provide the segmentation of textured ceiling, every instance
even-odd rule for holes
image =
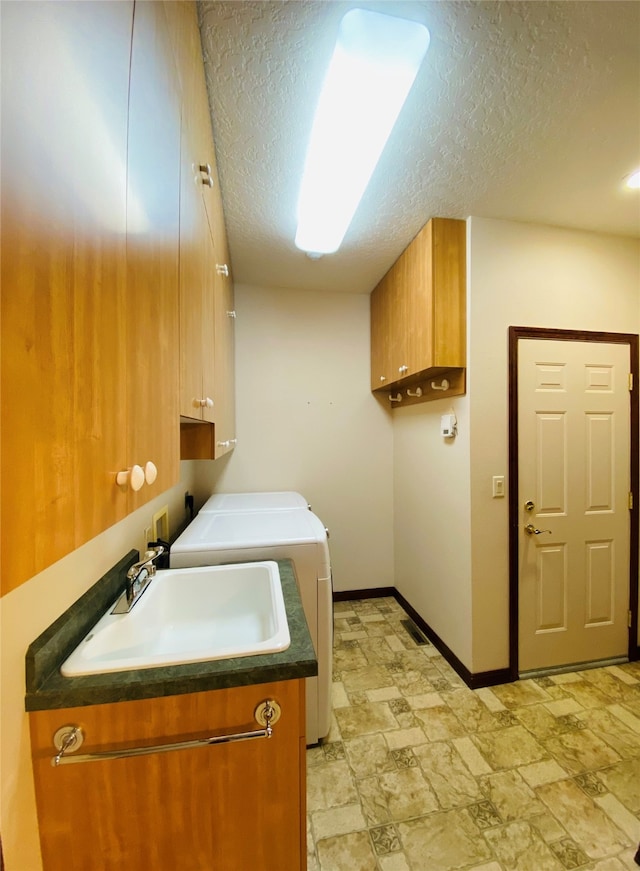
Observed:
[[[246,0],[207,0],[198,4],[207,79],[235,280],[243,284],[368,293],[422,226],[433,216],[466,218],[471,215],[549,224],[614,234],[640,236],[640,194],[623,188],[623,178],[640,165],[640,2],[580,2],[535,0],[472,2],[422,0],[360,3],[337,0]],[[341,16],[354,5],[421,21],[430,29],[431,43],[425,62],[339,252],[313,262],[294,247],[297,194],[315,104]]]

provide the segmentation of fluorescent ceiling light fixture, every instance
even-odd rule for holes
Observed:
[[[419,23],[361,9],[353,9],[344,16],[340,24],[337,40],[318,103],[305,164],[298,205],[298,227],[294,244],[303,251],[318,254],[335,252],[341,243],[414,81],[429,44],[429,31]]]
[[[640,169],[638,169],[629,176],[626,181],[626,186],[633,189],[637,189],[640,188]]]

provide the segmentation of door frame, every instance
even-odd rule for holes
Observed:
[[[512,680],[519,680],[519,506],[518,417],[518,344],[520,339],[550,340],[576,342],[587,342],[628,345],[630,354],[630,369],[633,380],[630,413],[630,483],[633,496],[633,507],[630,512],[629,608],[631,612],[631,625],[629,629],[628,655],[630,660],[640,659],[640,647],[637,640],[638,626],[639,506],[640,497],[639,484],[640,450],[639,419],[639,334],[528,327],[509,326],[508,330],[509,360],[508,385],[509,549],[509,669]]]

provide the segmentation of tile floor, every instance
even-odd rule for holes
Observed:
[[[470,691],[433,646],[417,646],[399,622],[407,616],[392,597],[335,603],[335,622],[333,720],[330,734],[321,746],[308,749],[308,871],[566,871],[640,871],[633,860],[640,838],[640,663],[577,672]]]

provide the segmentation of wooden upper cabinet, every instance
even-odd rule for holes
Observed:
[[[233,281],[228,269],[220,269],[220,263],[216,262],[216,268],[214,302],[215,352],[214,380],[216,401],[215,416],[215,454],[216,458],[234,449],[236,442],[235,419],[235,328],[236,318]],[[223,264],[227,265],[229,261],[226,237],[223,236],[215,250]]]
[[[127,461],[126,395],[128,352],[125,336],[127,227],[127,107],[134,2],[52,3],[2,3],[2,328],[1,352],[2,436],[2,593],[10,591],[127,514],[127,493],[115,486],[115,474]]]
[[[171,487],[179,480],[179,419],[178,415],[179,353],[179,296],[180,150],[180,96],[167,22],[161,3],[139,2],[135,5],[129,100],[129,138],[127,172],[127,317],[126,341],[127,375],[128,465],[152,463],[157,467],[157,479],[137,492],[130,491],[130,508],[134,508]]]
[[[465,221],[433,218],[420,232],[398,259],[371,294],[371,390],[381,390],[408,379],[416,380],[419,376],[464,367],[466,358],[465,293],[466,284]]]
[[[188,2],[165,4],[173,36],[173,45],[182,91],[180,275],[180,415],[183,420],[182,458],[215,458],[233,448],[235,436],[233,309],[233,288],[221,193],[217,169],[211,119],[195,4]],[[213,423],[214,429],[194,429],[186,420]]]

